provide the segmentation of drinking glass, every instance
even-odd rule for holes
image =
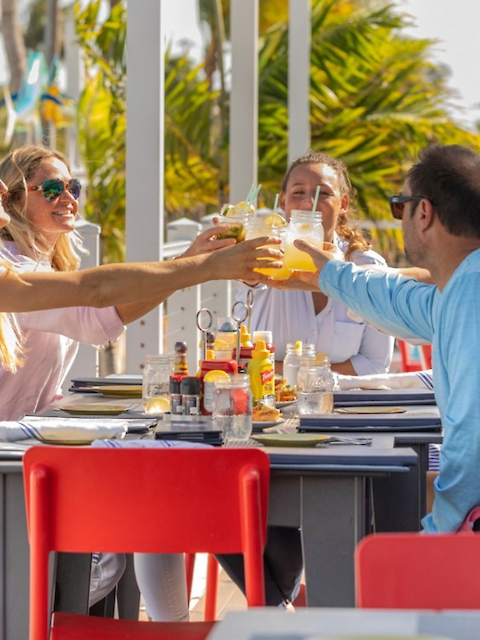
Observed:
[[[297,407],[299,415],[324,414],[331,413],[333,409],[333,400],[334,378],[330,366],[330,362],[327,356],[323,356],[319,358],[303,360],[298,371],[297,380]]]
[[[142,391],[142,397],[144,409],[146,413],[155,414],[167,413],[170,409],[170,377],[174,372],[174,356],[170,354],[164,354],[162,355],[151,355],[147,356],[143,372]]]
[[[221,429],[223,435],[224,443],[231,446],[248,440],[252,432],[252,396],[250,388],[250,380],[248,375],[232,376],[230,380],[222,379],[215,382],[215,389],[213,409],[213,421],[216,427]]]
[[[284,248],[284,265],[289,269],[293,271],[308,271],[315,272],[316,270],[313,260],[308,254],[294,246],[294,240],[299,239],[306,240],[318,248],[323,248],[324,234],[322,223],[322,214],[318,212],[299,210],[293,210],[291,213],[291,218],[285,233]]]

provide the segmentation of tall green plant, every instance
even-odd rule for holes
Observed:
[[[432,41],[405,36],[408,17],[399,12],[394,2],[357,0],[312,0],[312,25],[310,118],[313,147],[344,158],[359,196],[360,215],[375,220],[387,216],[386,195],[399,189],[404,170],[412,161],[420,148],[435,141],[466,144],[480,150],[480,136],[463,130],[449,115],[448,106],[451,95],[443,70],[428,59]],[[215,44],[207,50],[207,64],[194,66],[187,53],[174,58],[169,50],[166,57],[165,106],[166,131],[165,188],[167,215],[197,215],[205,206],[218,207],[226,198],[228,169],[228,95],[225,82],[214,82],[215,75],[223,71],[212,63],[222,54],[229,31],[228,0],[199,0],[202,17]],[[121,246],[125,203],[124,169],[125,151],[125,10],[122,4],[115,5],[105,23],[99,24],[100,0],[95,0],[82,10],[77,6],[77,19],[80,41],[87,55],[88,84],[80,106],[80,127],[85,160],[90,179],[88,213],[102,225],[111,257],[116,257]],[[287,163],[288,111],[288,25],[285,16],[287,1],[261,0],[262,13],[259,70],[259,180],[264,185],[262,203],[272,204]],[[277,23],[273,23],[274,9],[281,7]]]

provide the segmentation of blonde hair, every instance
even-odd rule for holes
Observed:
[[[29,256],[35,259],[46,254],[42,247],[42,235],[30,222],[26,216],[28,193],[27,188],[28,184],[43,162],[52,158],[57,159],[64,163],[70,172],[70,166],[65,156],[59,152],[40,145],[27,145],[10,152],[0,163],[0,178],[7,185],[9,192],[2,197],[4,208],[11,218],[11,222],[4,228],[0,230],[0,239],[14,241],[21,254]],[[59,236],[52,250],[47,256],[53,269],[57,271],[73,271],[79,268],[80,261],[78,253],[82,250],[80,237],[75,231]]]
[[[281,190],[284,194],[287,188],[288,182],[292,172],[296,167],[303,165],[324,164],[330,167],[336,172],[339,183],[341,195],[348,195],[349,199],[348,209],[340,212],[335,229],[338,235],[348,242],[348,248],[344,256],[348,260],[355,251],[364,251],[372,247],[358,228],[351,226],[351,214],[355,212],[356,192],[351,183],[346,165],[340,160],[322,152],[311,150],[302,156],[295,159],[288,168],[281,185]]]
[[[0,358],[2,367],[6,370],[12,373],[16,372],[17,368],[23,364],[23,358],[24,352],[21,342],[21,333],[16,322],[14,315],[5,313],[0,313]],[[0,268],[4,269],[8,272],[15,275],[11,265],[7,262],[0,259]],[[1,274],[0,277],[4,277],[5,274]]]

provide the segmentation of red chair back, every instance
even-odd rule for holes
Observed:
[[[162,450],[142,449],[108,449],[57,447],[33,447],[24,456],[24,475],[31,558],[31,639],[46,638],[48,618],[48,555],[50,551],[90,552],[95,551],[156,553],[207,552],[244,554],[247,600],[250,606],[264,606],[263,551],[265,545],[269,474],[269,457],[261,450],[179,449]]]
[[[403,534],[379,534],[367,536],[358,544],[355,555],[356,587],[357,606],[363,608],[394,609],[480,609],[480,582],[477,571],[480,564],[480,536],[464,533],[426,535],[415,533]]]

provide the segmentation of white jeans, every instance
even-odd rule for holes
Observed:
[[[136,577],[140,591],[144,599],[148,615],[155,621],[188,621],[189,616],[188,607],[184,554],[134,554],[134,564]],[[90,593],[89,606],[93,605],[107,595],[114,587],[123,575],[126,565],[125,554],[102,553],[93,555],[90,585]]]

